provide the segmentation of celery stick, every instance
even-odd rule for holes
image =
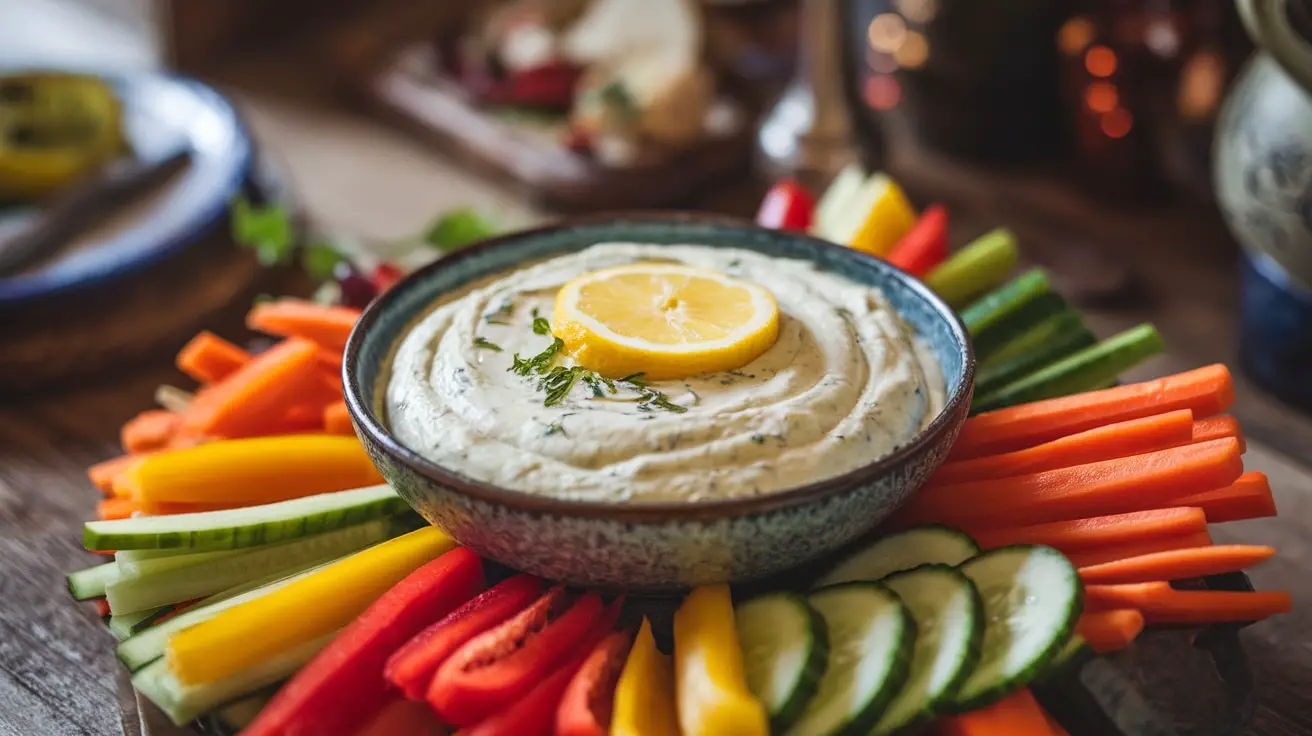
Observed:
[[[929,274],[924,282],[951,306],[959,307],[969,303],[971,299],[1000,284],[1017,264],[1019,257],[1015,236],[1007,229],[997,229],[979,237]]]

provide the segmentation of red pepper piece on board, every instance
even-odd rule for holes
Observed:
[[[502,582],[474,598],[415,636],[388,659],[384,671],[386,679],[403,692],[408,699],[423,701],[436,669],[459,647],[471,639],[523,610],[541,595],[542,582],[530,575],[517,575]]]
[[[417,569],[383,594],[280,690],[242,734],[246,736],[272,736],[286,734],[351,733],[375,717],[395,696],[382,674],[385,662],[396,649],[437,618],[442,617],[473,596],[485,584],[481,560],[470,550],[458,547]]]
[[[784,179],[776,183],[766,194],[757,213],[756,224],[766,228],[805,232],[810,227],[816,203],[814,196],[793,179]]]
[[[934,204],[924,210],[914,226],[894,247],[887,258],[888,262],[917,277],[924,277],[934,268],[947,259],[949,253],[948,236],[948,212],[942,204]]]

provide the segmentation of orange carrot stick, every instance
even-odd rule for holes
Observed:
[[[343,359],[342,351],[323,349],[318,355],[319,360],[332,375],[340,380],[340,375]]]
[[[1100,654],[1118,651],[1128,646],[1143,630],[1145,623],[1142,613],[1132,608],[1094,612],[1087,612],[1082,614],[1077,624],[1077,634],[1086,641],[1093,651]]]
[[[1022,689],[989,706],[956,716],[942,717],[936,721],[935,732],[940,736],[1047,736],[1051,734],[1046,715],[1028,689]]]
[[[1193,438],[1192,412],[1185,409],[1106,425],[1013,452],[950,462],[939,468],[930,481],[931,486],[952,483],[1010,477],[1136,455],[1190,443]]]
[[[1175,590],[1166,581],[1117,585],[1085,585],[1085,600],[1088,610],[1107,610],[1125,608],[1133,608],[1141,611],[1147,624],[1176,624],[1201,625],[1214,623],[1254,621],[1291,611],[1292,599],[1288,591],[1223,591]]]
[[[1019,544],[1042,544],[1066,552],[1101,548],[1114,545],[1142,542],[1167,537],[1206,532],[1206,518],[1201,508],[1179,507],[1102,516],[1021,527],[970,532],[979,545],[986,549]]]
[[[1194,578],[1244,570],[1274,556],[1275,549],[1268,546],[1246,545],[1214,545],[1157,552],[1079,568],[1080,577],[1085,584],[1118,584]]]
[[[340,353],[344,348],[348,337],[360,314],[360,310],[339,306],[326,306],[303,300],[291,299],[279,299],[255,305],[247,315],[246,324],[250,329],[282,337],[297,337],[310,340],[322,347]]]
[[[242,437],[260,434],[292,407],[305,403],[307,391],[319,396],[325,388],[317,379],[317,345],[307,340],[293,338],[284,341],[255,357],[247,364],[221,381],[209,386],[197,393],[185,415],[185,429],[196,434],[229,437]]]
[[[1212,541],[1207,531],[1179,535],[1162,537],[1134,543],[1121,544],[1064,553],[1077,568],[1089,567],[1161,552],[1210,546]]]
[[[323,413],[324,430],[330,434],[350,435],[355,433],[345,402],[342,401],[328,406]]]
[[[148,452],[140,454],[125,454],[94,464],[88,468],[88,476],[92,484],[105,495],[112,495],[114,482],[116,478],[120,477],[132,464],[144,457],[148,456]]]
[[[1190,409],[1196,418],[1208,417],[1224,411],[1234,400],[1232,376],[1224,365],[1217,364],[1150,381],[1035,402],[983,413],[972,418],[965,423],[950,456],[954,459],[964,459],[1019,450],[1107,424],[1183,409]]]
[[[1246,444],[1238,421],[1232,416],[1226,414],[1202,419],[1195,420],[1193,426],[1192,442],[1200,442],[1229,437],[1233,437],[1239,440],[1241,444],[1241,451],[1246,451]]]
[[[120,434],[120,442],[127,453],[141,453],[160,449],[166,446],[176,431],[180,428],[182,421],[181,416],[174,412],[158,409],[141,412],[122,426]]]
[[[201,383],[212,383],[222,380],[243,366],[251,360],[251,355],[244,349],[207,331],[202,331],[184,346],[176,358],[176,365],[184,373]]]
[[[1015,477],[936,486],[921,491],[896,515],[897,523],[939,523],[970,529],[998,528],[1131,512],[1157,507],[1180,505],[1174,501],[1182,496],[1234,482],[1242,472],[1242,460],[1236,439],[1222,439],[1112,460]]]
[[[1272,517],[1278,514],[1267,476],[1260,471],[1250,471],[1239,477],[1232,485],[1214,490],[1189,495],[1176,500],[1178,504],[1198,507],[1203,510],[1209,523],[1220,523],[1248,519]]]
[[[132,498],[115,497],[102,499],[97,503],[96,516],[102,520],[116,520],[129,518],[136,512],[141,510],[140,505]]]

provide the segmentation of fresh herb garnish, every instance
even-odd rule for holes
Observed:
[[[485,313],[483,316],[484,321],[490,324],[506,325],[510,324],[509,318],[513,316],[514,304],[513,300],[509,297],[505,297],[495,310]]]
[[[540,335],[546,335],[550,334],[551,330],[549,322],[544,318],[538,317],[534,317],[532,327],[534,333]]]
[[[640,390],[641,399],[638,407],[640,411],[652,411],[656,409],[661,409],[675,413],[686,413],[687,407],[674,403],[662,392],[646,387]]]
[[[557,355],[564,346],[564,342],[559,338],[554,338],[552,344],[538,354],[526,359],[520,357],[517,352],[513,357],[512,365],[509,370],[521,376],[546,373]]]
[[[569,393],[580,378],[584,369],[577,367],[568,368],[561,366],[555,366],[538,382],[538,388],[545,392],[544,406],[552,406],[563,400]]]
[[[498,352],[503,352],[503,348],[481,336],[479,336],[474,339],[473,343],[476,347],[488,349]]]
[[[645,378],[645,373],[641,372],[634,373],[619,379],[619,382],[633,385],[633,386],[641,388],[646,386]]]

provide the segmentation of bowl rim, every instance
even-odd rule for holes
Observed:
[[[903,279],[907,287],[927,302],[957,332],[965,349],[962,380],[937,416],[913,438],[882,457],[839,475],[761,495],[687,502],[624,503],[559,498],[520,491],[477,480],[444,467],[411,450],[393,436],[364,400],[364,390],[355,367],[366,333],[403,293],[434,273],[508,243],[578,227],[602,225],[622,221],[678,226],[696,224],[743,230],[765,230],[749,220],[731,216],[688,211],[637,211],[621,210],[565,218],[543,225],[502,234],[438,259],[412,272],[366,306],[351,332],[345,349],[342,371],[345,401],[358,432],[426,477],[464,496],[530,513],[645,523],[679,521],[702,521],[756,515],[806,505],[884,475],[964,422],[973,390],[976,357],[970,336],[957,313],[919,279],[875,256],[840,246],[804,233],[787,233],[818,248],[838,250],[858,259],[869,259]]]

